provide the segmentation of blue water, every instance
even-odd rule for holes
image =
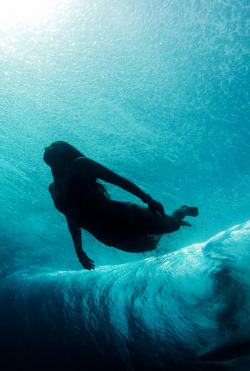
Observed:
[[[248,1],[188,1],[80,1],[67,1],[55,1],[49,11],[35,22],[20,20],[15,23],[0,23],[0,59],[1,81],[0,89],[1,183],[1,235],[0,302],[1,322],[0,367],[4,370],[53,368],[63,370],[83,368],[88,369],[154,370],[221,369],[245,370],[250,367],[249,350],[249,310],[250,306],[249,251],[250,244],[249,207],[250,134],[249,125],[249,88]],[[44,147],[56,140],[64,140],[76,146],[81,152],[131,180],[154,198],[163,203],[167,214],[184,204],[199,206],[199,217],[187,220],[193,225],[163,237],[155,251],[137,254],[130,254],[105,246],[83,231],[83,248],[96,265],[95,271],[84,271],[78,262],[64,216],[54,208],[48,189],[52,179],[50,169],[42,160]],[[113,199],[141,203],[135,197],[111,185],[106,186]]]

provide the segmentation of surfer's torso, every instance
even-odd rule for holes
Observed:
[[[54,182],[49,186],[49,190],[52,196],[56,209],[68,217],[71,217],[81,227],[89,232],[100,241],[110,246],[114,246],[119,242],[129,237],[134,234],[133,228],[134,220],[134,211],[133,204],[110,200],[101,189],[99,184],[93,179],[82,176],[78,174],[74,174],[70,179],[66,179],[59,187]]]

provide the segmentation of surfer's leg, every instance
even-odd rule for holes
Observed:
[[[184,219],[185,216],[189,216],[196,217],[198,214],[198,208],[196,207],[189,207],[185,205],[182,206],[182,207],[173,212],[172,216],[176,217],[180,219]]]
[[[134,224],[134,229],[136,233],[141,234],[154,235],[159,234],[159,235],[176,231],[180,228],[181,225],[188,225],[188,223],[184,222],[179,218],[174,216],[165,215],[164,218],[160,213],[154,214],[147,208],[133,204],[135,217]]]
[[[167,215],[163,217],[160,213],[154,214],[147,208],[143,207],[133,204],[135,217],[135,231],[140,234],[161,234],[170,233],[178,230],[182,226],[192,226],[187,222],[183,220],[185,216],[192,216],[194,217],[198,215],[198,208],[194,207],[189,207],[185,205],[180,208],[174,212],[171,216]]]

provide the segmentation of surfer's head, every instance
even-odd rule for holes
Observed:
[[[74,147],[66,142],[62,141],[55,141],[57,142],[53,142],[50,146],[45,148],[44,156],[43,158],[46,164],[50,166],[53,170],[53,168],[65,166],[66,167],[73,161],[77,158],[80,157],[84,157],[84,155]]]

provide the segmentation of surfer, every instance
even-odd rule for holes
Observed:
[[[162,234],[175,232],[182,226],[191,226],[188,222],[183,220],[185,216],[198,216],[198,209],[194,207],[183,206],[170,216],[165,214],[163,206],[130,181],[96,162],[86,157],[73,146],[63,141],[57,141],[46,147],[43,158],[46,164],[50,166],[54,180],[49,189],[56,208],[65,215],[79,261],[88,270],[94,269],[94,263],[82,249],[81,228],[85,229],[101,242],[127,252],[141,252],[155,249]],[[140,198],[149,207],[143,207],[133,203],[111,200],[105,188],[99,181],[100,180],[113,184]]]

